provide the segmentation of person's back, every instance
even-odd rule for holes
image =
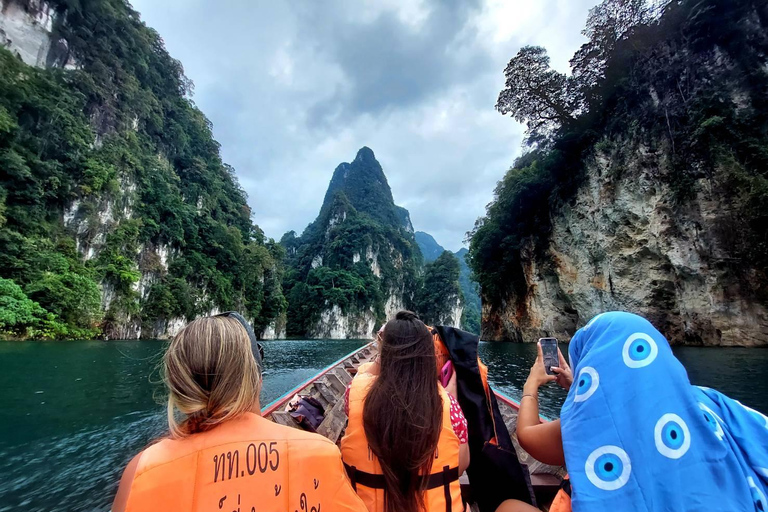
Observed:
[[[165,358],[165,375],[169,390],[169,421],[171,436],[149,447],[134,458],[126,469],[112,511],[116,512],[240,510],[296,510],[305,512],[331,510],[365,512],[365,506],[352,489],[345,475],[338,448],[322,436],[275,424],[259,416],[260,369],[251,347],[253,337],[245,320],[229,315],[201,319],[191,323],[172,341]],[[185,416],[181,422],[176,422],[175,410]]]
[[[458,479],[468,463],[468,448],[457,436],[452,425],[451,399],[438,382],[432,336],[428,329],[413,313],[402,311],[386,325],[380,338],[379,359],[375,366],[357,374],[349,388],[349,423],[341,444],[344,463],[357,492],[363,499],[370,512],[459,511],[464,509]]]
[[[181,440],[166,439],[145,450],[139,459],[125,511],[172,510],[198,511],[209,510],[234,510],[249,511],[253,508],[271,510],[322,510],[360,510],[344,505],[351,495],[336,445],[322,436],[278,425],[253,413],[246,413],[208,432],[200,433]]]

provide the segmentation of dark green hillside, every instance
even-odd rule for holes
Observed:
[[[478,284],[474,280],[472,276],[472,271],[468,265],[467,259],[468,251],[465,247],[454,253],[459,262],[460,268],[459,284],[464,298],[464,308],[461,321],[461,325],[462,329],[478,334],[481,332],[481,301]]]
[[[0,331],[12,336],[82,337],[139,334],[162,335],[169,319],[189,319],[212,310],[239,309],[254,319],[259,329],[270,323],[286,308],[280,285],[282,248],[267,240],[251,219],[250,210],[232,169],[221,161],[218,144],[212,136],[210,123],[191,101],[192,83],[184,76],[181,64],[168,55],[158,34],[141,23],[139,16],[124,0],[52,0],[57,12],[53,39],[66,41],[67,55],[54,56],[52,64],[74,58],[79,70],[37,69],[25,65],[7,51],[0,49],[0,276],[15,283],[53,318],[44,329],[36,322],[1,320]]]
[[[551,303],[557,304],[564,320],[552,329],[570,330],[586,321],[576,313],[588,315],[607,307],[647,311],[662,326],[668,322],[681,339],[700,340],[702,335],[717,343],[723,330],[734,323],[728,316],[746,314],[746,307],[725,315],[717,326],[706,324],[708,317],[737,303],[768,305],[768,48],[768,4],[761,0],[675,0],[666,2],[606,0],[591,10],[583,34],[589,39],[572,58],[570,76],[551,69],[545,48],[526,45],[509,61],[496,109],[528,125],[528,150],[497,184],[494,200],[471,232],[470,261],[489,311],[488,328],[500,337],[519,339],[522,328],[544,324],[554,313],[530,320],[526,305],[538,301],[534,295],[548,293],[534,281],[553,283]],[[554,218],[577,228],[559,233],[562,240],[591,235],[578,229],[592,220],[574,200],[577,191],[591,185],[596,200],[632,190],[650,202],[644,215],[617,209],[606,219],[596,210],[590,229],[602,228],[609,242],[636,219],[639,227],[648,215],[663,209],[659,248],[652,249],[662,264],[640,255],[637,261],[665,277],[650,281],[643,297],[632,296],[639,283],[619,280],[620,256],[597,248],[570,261],[570,247],[559,247],[559,256],[549,251],[559,241],[551,238]],[[711,293],[716,305],[703,304],[698,312],[681,290],[707,288],[716,275],[719,283]],[[645,227],[638,228],[637,240],[623,239],[627,254],[649,242]],[[701,259],[678,258],[665,244],[671,240]],[[585,284],[588,272],[595,272],[595,286]],[[687,233],[688,225],[698,226],[694,235]],[[508,326],[521,326],[515,334]]]
[[[407,211],[395,205],[386,178],[380,165],[369,148],[363,147],[351,163],[342,163],[335,170],[318,217],[299,237],[292,231],[283,236],[281,243],[287,252],[284,288],[289,303],[287,331],[289,335],[304,336],[311,332],[320,319],[322,312],[338,305],[347,316],[360,317],[372,308],[378,324],[385,320],[385,304],[392,295],[409,305],[418,281],[422,257],[410,228]]]
[[[460,268],[458,259],[449,251],[443,251],[441,255],[433,261],[426,264],[422,281],[415,298],[415,310],[423,321],[429,325],[443,325],[452,323],[451,317],[452,309],[464,301],[459,283]]]
[[[445,249],[435,241],[433,237],[427,233],[419,231],[415,231],[415,238],[418,244],[426,262],[430,262],[434,261],[442,254]]]
[[[459,263],[459,284],[464,305],[461,321],[461,328],[470,332],[476,333],[480,334],[480,324],[481,302],[477,283],[472,278],[471,270],[468,265],[466,259],[468,251],[465,247],[453,254],[457,259]],[[436,242],[432,236],[425,232],[417,231],[415,236],[426,262],[433,262],[446,250]]]

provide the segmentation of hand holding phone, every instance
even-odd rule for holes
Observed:
[[[454,371],[453,366],[450,360],[445,363],[440,372],[440,381],[443,387],[447,387],[449,383]]]
[[[540,338],[539,343],[542,349],[543,361],[545,372],[549,375],[555,375],[551,368],[559,366],[558,341],[556,338],[549,337],[547,338]]]

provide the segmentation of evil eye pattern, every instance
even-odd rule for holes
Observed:
[[[713,432],[718,439],[722,441],[724,438],[724,432],[722,426],[721,426],[719,417],[708,407],[700,402],[699,407],[702,411],[702,413],[706,421],[707,425]]]
[[[760,488],[756,484],[752,477],[748,477],[747,479],[749,486],[751,490],[752,498],[757,511],[768,511],[768,502],[764,494]]]
[[[666,457],[673,459],[678,459],[684,455],[691,446],[690,432],[685,422],[677,414],[667,413],[662,416],[655,425],[654,435],[656,447],[659,452]]]
[[[591,483],[600,489],[609,491],[616,490],[624,486],[629,479],[631,471],[631,462],[626,452],[617,446],[607,445],[594,450],[589,456],[586,461],[585,468],[586,474]]]
[[[576,392],[574,398],[574,402],[582,402],[586,400],[591,396],[592,396],[599,386],[599,374],[593,367],[584,367],[579,372],[577,381]]]
[[[658,346],[651,336],[645,333],[637,332],[628,337],[623,347],[623,359],[625,364],[631,368],[640,368],[649,365],[654,361],[658,354]]]

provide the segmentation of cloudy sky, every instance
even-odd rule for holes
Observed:
[[[504,83],[503,68],[522,45],[535,44],[547,47],[554,67],[567,72],[569,58],[585,40],[580,34],[589,10],[598,0],[341,0],[327,3],[310,0],[272,1],[236,0],[131,0],[145,21],[162,35],[171,54],[180,61],[195,84],[194,101],[211,120],[225,161],[234,166],[254,212],[254,221],[276,240],[289,230],[300,232],[316,217],[333,170],[339,163],[352,160],[360,146],[370,146],[387,174],[396,203],[409,209],[415,229],[431,233],[446,249],[459,250],[466,233],[491,199],[494,186],[521,151],[522,126],[494,111],[495,100]]]

